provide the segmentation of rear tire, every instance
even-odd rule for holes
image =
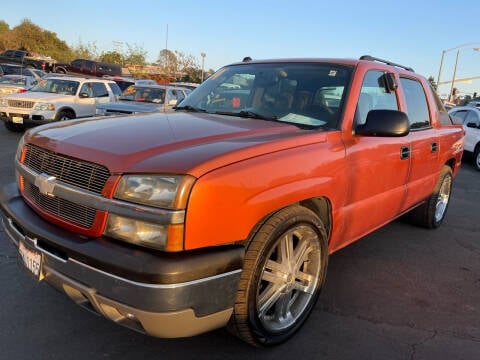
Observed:
[[[328,261],[327,238],[324,226],[320,219],[310,210],[300,206],[291,206],[276,213],[262,225],[247,247],[244,264],[229,329],[232,333],[253,346],[271,346],[286,341],[301,327],[313,309],[325,280]]]
[[[25,126],[22,124],[20,124],[14,123],[10,121],[6,121],[4,122],[6,129],[7,129],[12,132],[21,132],[25,131]]]
[[[445,165],[441,170],[439,178],[433,192],[425,203],[414,209],[407,215],[410,222],[416,225],[430,229],[439,227],[443,221],[447,210],[451,194],[453,177],[451,168]]]

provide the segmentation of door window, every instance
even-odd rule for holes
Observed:
[[[401,78],[400,80],[403,90],[407,107],[407,113],[410,123],[410,127],[412,130],[430,127],[430,118],[427,100],[422,85],[416,80],[405,78]]]
[[[385,109],[390,110],[398,110],[398,104],[395,91],[388,91],[385,81],[385,72],[377,70],[367,71],[363,81],[361,91],[357,105],[355,116],[355,124],[360,125],[365,124],[368,112],[371,110]]]

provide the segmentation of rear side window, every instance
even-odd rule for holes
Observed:
[[[435,103],[438,113],[440,124],[445,125],[452,125],[452,120],[445,109],[443,105],[443,104],[435,91],[435,90],[430,87],[430,92],[433,97],[435,101]]]
[[[122,94],[122,90],[121,89],[117,83],[113,82],[108,84],[110,88],[114,95],[119,96]]]
[[[109,96],[108,91],[104,83],[93,82],[93,87],[94,97],[107,97]]]
[[[430,127],[430,118],[427,100],[421,83],[415,80],[407,78],[401,78],[400,80],[403,90],[407,107],[407,113],[409,120],[411,129],[418,129]]]

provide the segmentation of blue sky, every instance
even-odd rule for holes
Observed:
[[[461,48],[456,78],[480,76],[480,51],[473,51],[473,47],[480,47],[480,1],[468,0],[459,1],[405,0],[401,1],[353,0],[334,1],[310,0],[250,0],[234,1],[230,0],[176,1],[146,0],[129,2],[108,0],[96,1],[39,1],[23,0],[20,5],[13,0],[2,3],[0,19],[6,21],[12,28],[26,18],[45,29],[54,32],[70,46],[93,43],[101,50],[109,51],[115,48],[114,41],[141,46],[147,53],[147,61],[156,61],[160,50],[168,44],[168,49],[195,56],[200,64],[202,52],[206,53],[205,68],[215,70],[223,65],[240,60],[246,55],[257,58],[314,57],[340,57],[357,58],[365,53],[412,67],[424,76],[438,76],[442,51],[464,44],[471,44]],[[456,50],[446,52],[441,78],[443,81],[452,79]],[[457,84],[460,90],[466,92],[480,91],[480,79],[468,84]],[[441,92],[449,92],[449,85],[441,87]]]

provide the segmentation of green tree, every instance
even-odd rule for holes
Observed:
[[[102,52],[98,60],[109,63],[113,63],[123,65],[124,61],[124,56],[118,52],[116,51],[109,51],[105,52]]]
[[[141,46],[134,44],[136,45],[131,45],[127,43],[126,45],[127,47],[127,52],[124,56],[124,59],[126,64],[135,65],[145,65],[146,61],[147,51],[145,51]]]
[[[9,28],[8,22],[7,24],[4,20],[0,20],[0,34],[3,34],[9,31],[10,31],[10,26]]]
[[[64,41],[59,39],[55,33],[41,28],[28,19],[24,19],[19,25],[8,31],[0,32],[0,46],[4,49],[8,48],[15,49],[23,49],[38,55],[48,55],[56,60],[61,59],[70,55],[70,49]]]
[[[178,62],[175,53],[167,49],[164,49],[160,51],[157,63],[162,69],[162,71],[166,74],[171,76],[175,76],[177,74],[178,70]]]
[[[79,59],[77,58],[84,59],[89,59],[96,60],[98,57],[98,48],[95,42],[92,42],[84,44],[84,43],[80,41],[77,45],[73,47],[72,52],[72,57],[67,60]]]

